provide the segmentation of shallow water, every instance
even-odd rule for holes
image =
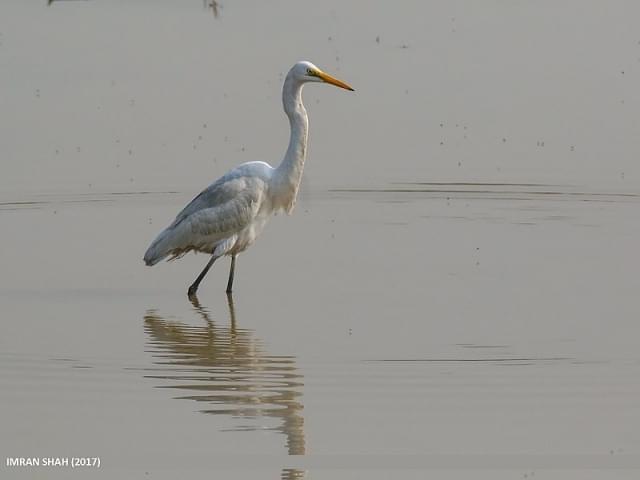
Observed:
[[[301,2],[297,5],[219,2],[217,16],[199,2],[55,2],[51,5],[13,1],[0,5],[0,100],[6,113],[0,119],[3,174],[0,178],[2,334],[0,338],[0,450],[4,457],[101,457],[101,468],[80,472],[58,467],[2,467],[2,478],[38,478],[191,477],[324,479],[401,478],[637,478],[640,468],[640,373],[638,302],[640,175],[636,129],[638,42],[631,19],[636,8],[582,2],[579,23],[570,7],[475,2],[416,4]],[[304,91],[311,118],[311,151],[295,215],[275,217],[255,246],[238,259],[234,297],[224,295],[228,263],[219,262],[201,285],[198,302],[188,302],[185,289],[208,260],[200,254],[147,269],[140,259],[149,241],[198,190],[236,163],[257,158],[277,162],[288,134],[279,103],[280,78],[292,61],[305,56],[355,86],[355,94],[312,85]]]

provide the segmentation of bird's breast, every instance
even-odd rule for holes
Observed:
[[[274,212],[272,204],[267,201],[261,207],[254,219],[250,224],[238,233],[236,242],[234,247],[230,253],[235,254],[239,253],[245,250],[253,244],[264,228],[267,222]]]

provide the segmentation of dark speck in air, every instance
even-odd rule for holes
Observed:
[[[376,39],[375,40],[378,45],[380,42],[380,36],[376,36]]]

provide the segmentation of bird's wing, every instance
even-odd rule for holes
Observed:
[[[232,206],[234,201],[243,202],[251,202],[260,192],[265,193],[267,188],[268,180],[272,168],[268,164],[261,162],[252,162],[236,167],[210,185],[199,194],[186,206],[179,212],[171,226],[174,227],[192,215],[202,210],[220,207],[225,205]]]
[[[171,225],[161,232],[152,243],[145,254],[145,262],[149,265],[153,265],[166,256],[171,255],[176,258],[192,250],[201,251],[210,251],[212,246],[229,239],[251,224],[260,210],[262,204],[268,193],[269,176],[272,169],[266,164],[252,161],[252,164],[244,164],[229,172],[204,190],[187,205],[177,216]]]
[[[269,183],[273,170],[271,166],[263,162],[249,162],[236,167],[208,187],[189,203],[177,216],[173,223],[167,230],[173,230],[181,239],[180,243],[186,243],[190,240],[210,242],[224,239],[239,232],[250,224],[255,218],[259,211],[262,204],[268,193]]]
[[[224,186],[234,191],[233,196],[228,198],[216,196],[213,204],[189,214],[183,221],[191,226],[191,233],[207,236],[214,236],[223,238],[231,234],[238,233],[252,222],[259,210],[267,187],[260,179],[250,178],[236,178]]]

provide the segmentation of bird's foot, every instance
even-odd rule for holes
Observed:
[[[198,287],[197,285],[191,285],[188,290],[188,296],[190,299],[193,298],[197,298],[197,295],[196,295]]]

